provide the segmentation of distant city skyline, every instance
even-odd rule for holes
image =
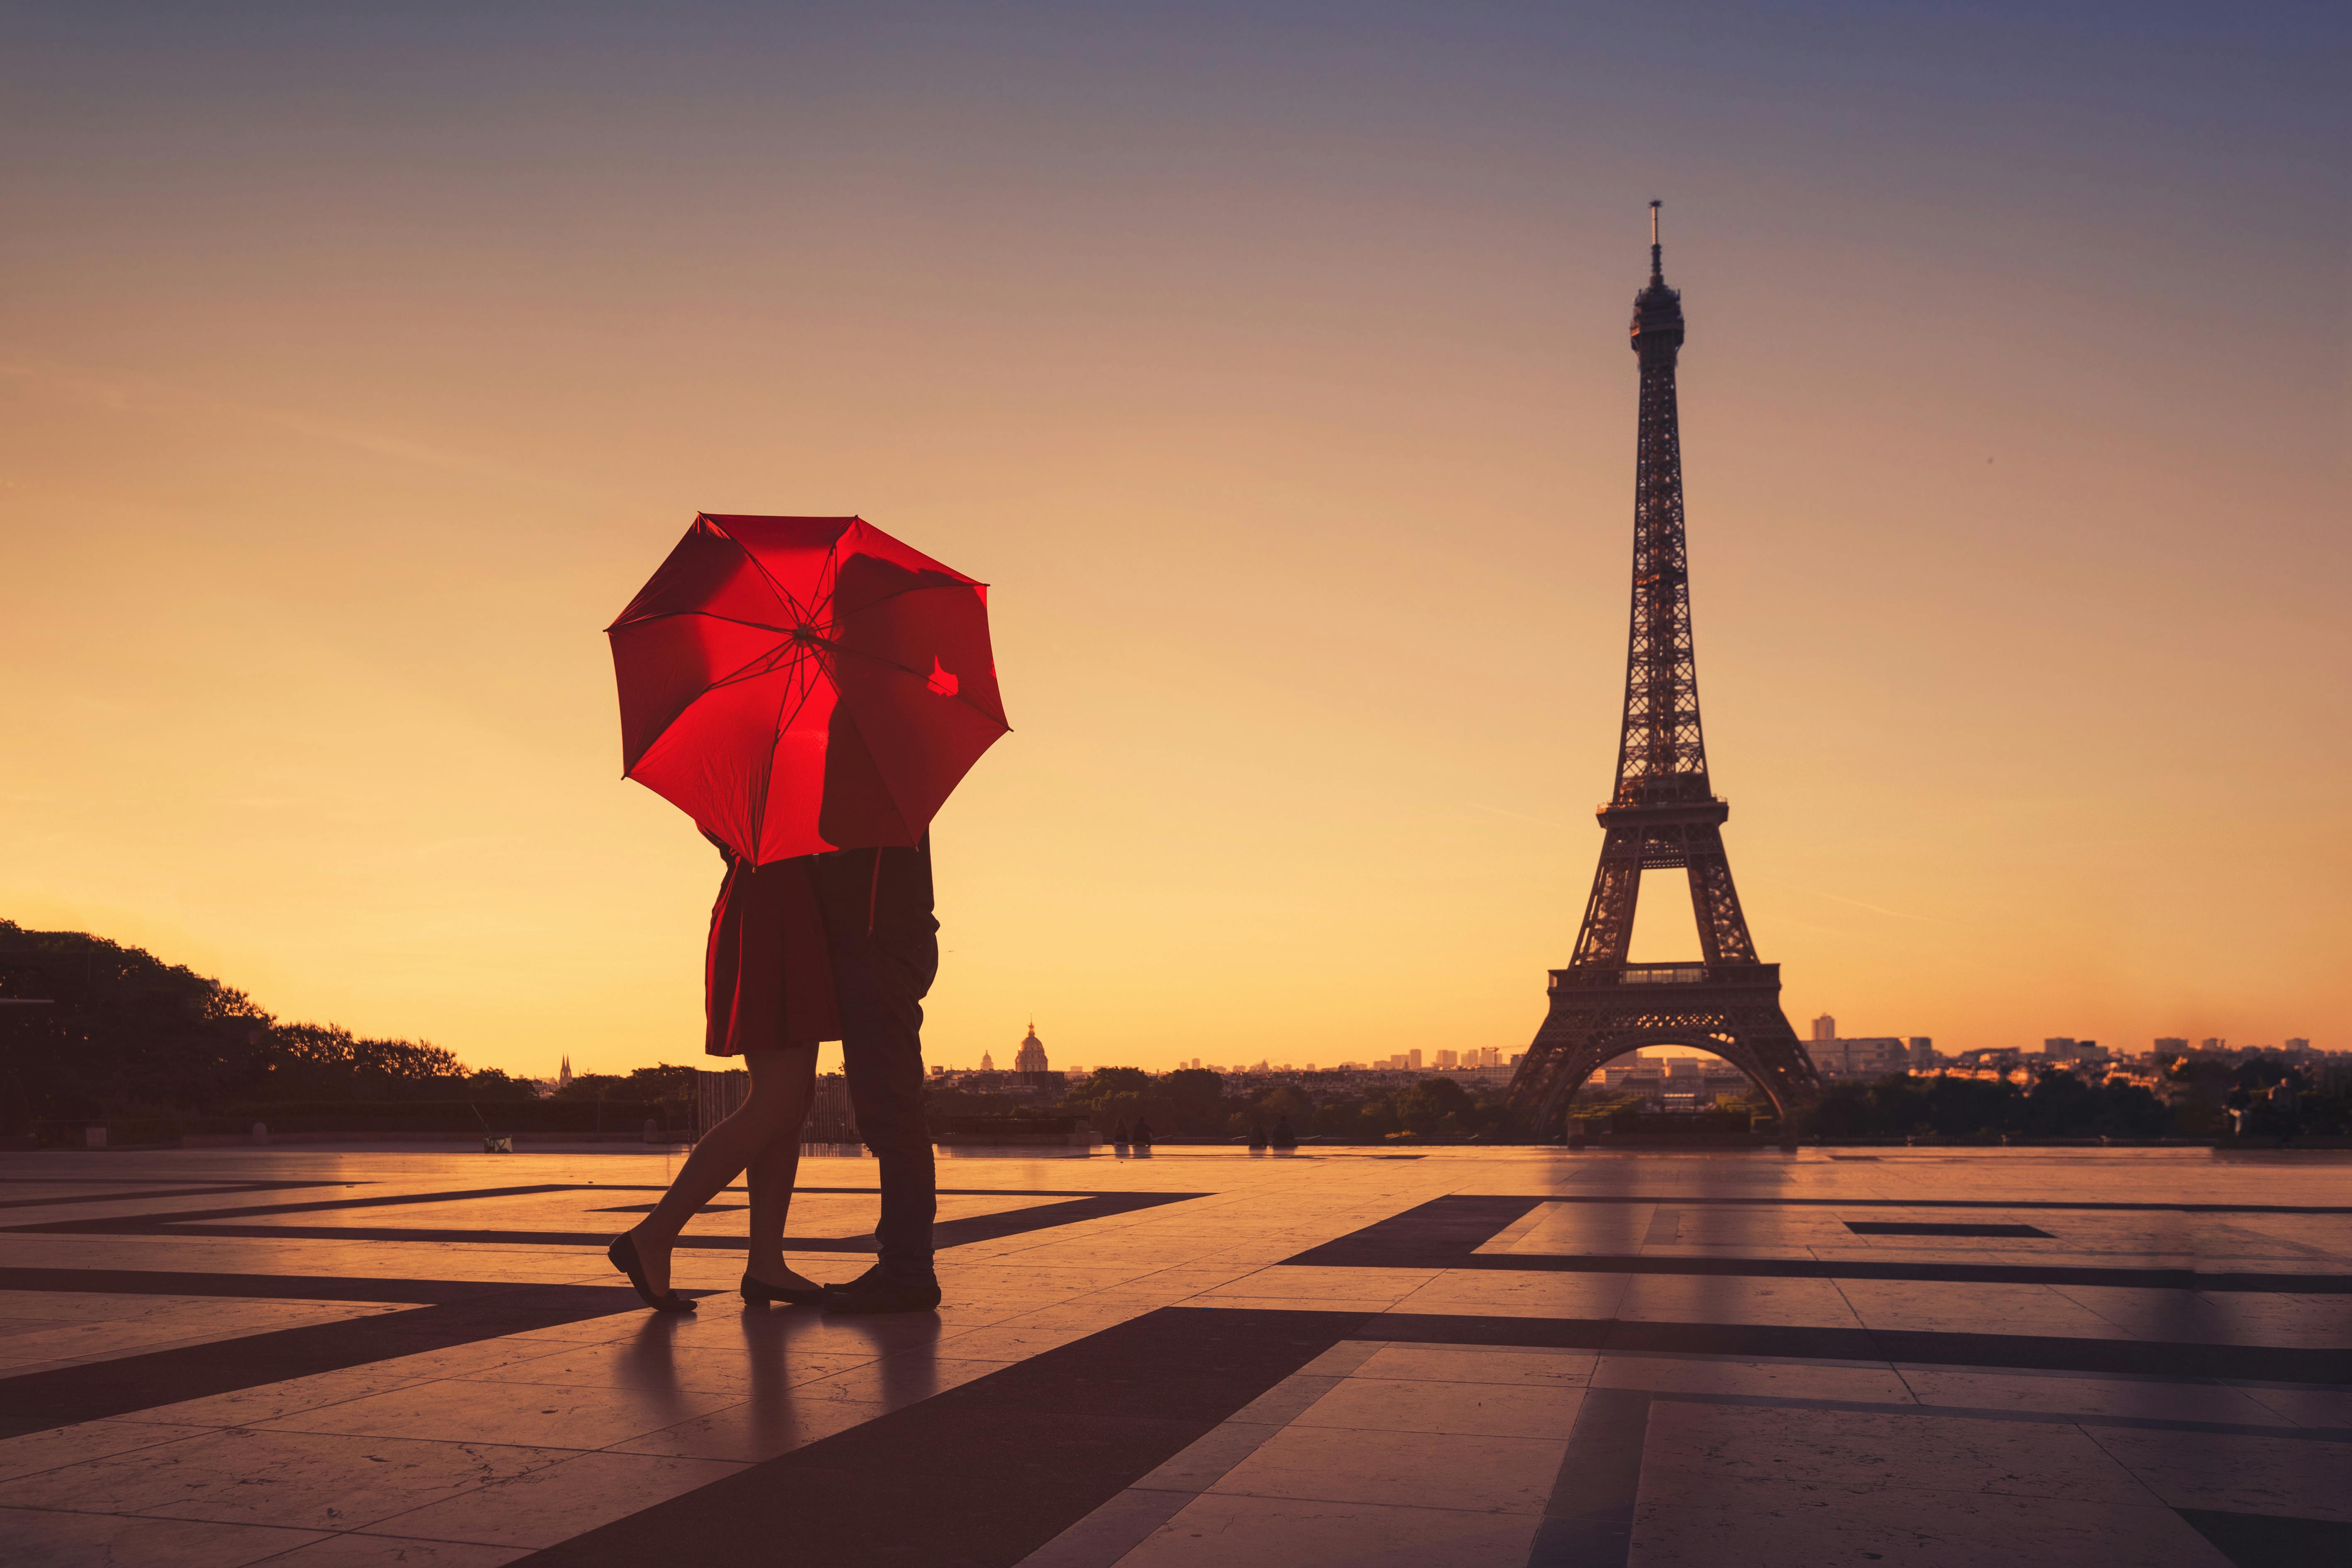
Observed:
[[[1829,1052],[1816,1052],[1816,1060],[1834,1077],[1867,1076],[1875,1072],[1926,1071],[1950,1065],[1958,1052],[1937,1047],[1933,1037],[1912,1035],[1859,1036],[1837,1033],[1835,1017],[1826,1014],[1811,1019],[1806,1047],[1831,1047]],[[2075,1037],[2045,1037],[2040,1040],[1967,1048],[2014,1052],[2023,1058],[2070,1064],[2084,1056],[2077,1047],[2097,1047],[2103,1057],[2138,1058],[2168,1050],[2275,1049],[2294,1051],[2313,1048],[2307,1037],[2287,1037],[2275,1042],[2231,1042],[2222,1037],[2154,1037],[2146,1041],[2105,1043]],[[1286,1072],[1334,1071],[1350,1068],[1366,1071],[1508,1071],[1520,1055],[1499,1047],[1417,1047],[1374,1059],[1358,1057],[1326,1062],[1263,1058],[1268,1070]],[[1007,1066],[995,1063],[995,1051],[984,1047],[978,1064],[932,1058],[933,1071],[1049,1071],[1049,1059],[1033,1020]],[[1257,1070],[1255,1062],[1214,1061],[1197,1056],[1157,1065],[1104,1057],[1087,1061],[1067,1057],[1059,1070],[1075,1076],[1106,1068],[1143,1068],[1153,1072],[1207,1068],[1224,1072]],[[1619,1059],[1619,1067],[1637,1057],[1653,1059],[1711,1055],[1690,1047],[1647,1047]],[[1856,1058],[1850,1048],[1858,1046],[1890,1047]],[[1034,1066],[1024,1065],[1035,1046]]]

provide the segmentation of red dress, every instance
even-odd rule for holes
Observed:
[[[754,868],[730,858],[729,871],[713,909],[706,965],[706,1053],[719,1056],[805,1046],[842,1037],[839,1012],[833,979],[831,952],[805,857]]]

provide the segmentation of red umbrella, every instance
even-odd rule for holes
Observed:
[[[841,848],[915,844],[959,780],[1006,729],[986,621],[985,588],[858,519],[700,515],[652,578],[609,628],[619,689],[625,773],[676,805],[744,860],[758,864]]]

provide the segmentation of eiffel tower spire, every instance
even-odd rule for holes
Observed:
[[[1704,742],[1696,671],[1676,399],[1676,364],[1685,334],[1680,292],[1664,283],[1658,203],[1653,201],[1649,282],[1635,295],[1630,337],[1639,365],[1633,569],[1626,683],[1614,789],[1598,813],[1605,840],[1570,968],[1553,972],[1551,1011],[1513,1087],[1521,1104],[1557,1118],[1585,1077],[1608,1058],[1647,1044],[1680,1043],[1711,1051],[1748,1071],[1786,1113],[1819,1092],[1814,1070],[1779,1007],[1777,966],[1759,963],[1734,883],[1720,831],[1729,806],[1713,793]],[[1696,963],[1631,965],[1628,953],[1643,870],[1685,869],[1703,955]]]
[[[1691,628],[1675,381],[1676,361],[1685,334],[1679,292],[1664,284],[1658,229],[1660,203],[1653,201],[1650,282],[1635,298],[1630,337],[1640,363],[1632,620],[1625,704],[1614,800],[1624,803],[1707,795],[1706,758],[1701,734]]]
[[[1600,816],[1608,835],[1572,964],[1622,964],[1626,959],[1643,868],[1686,868],[1705,961],[1753,963],[1756,956],[1718,833],[1729,807],[1714,795],[1708,775],[1696,672],[1679,440],[1675,368],[1685,332],[1680,294],[1664,281],[1658,203],[1652,203],[1651,280],[1635,297],[1630,338],[1640,365],[1632,593],[1626,683],[1615,786]]]

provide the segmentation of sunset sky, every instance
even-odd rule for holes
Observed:
[[[702,942],[719,864],[677,810],[623,778],[606,626],[698,511],[860,515],[991,584],[996,652],[1013,729],[946,806],[935,834],[945,959],[927,1032],[933,1062],[1004,1061],[1033,1016],[1055,1064],[1360,1060],[1411,1048],[1526,1047],[1574,939],[1600,844],[1623,679],[1636,373],[1624,334],[1654,195],[1690,325],[1680,382],[1700,686],[1734,873],[1790,1017],[1964,1047],[2176,1035],[2352,1048],[2352,543],[2347,543],[2347,29],[2334,7],[2131,5],[132,6],[13,5],[0,26],[0,918],[101,933],[227,979],[279,1016],[446,1044],[470,1063],[533,1074],[698,1058]],[[1685,892],[1653,876],[1635,957],[1696,954]]]

